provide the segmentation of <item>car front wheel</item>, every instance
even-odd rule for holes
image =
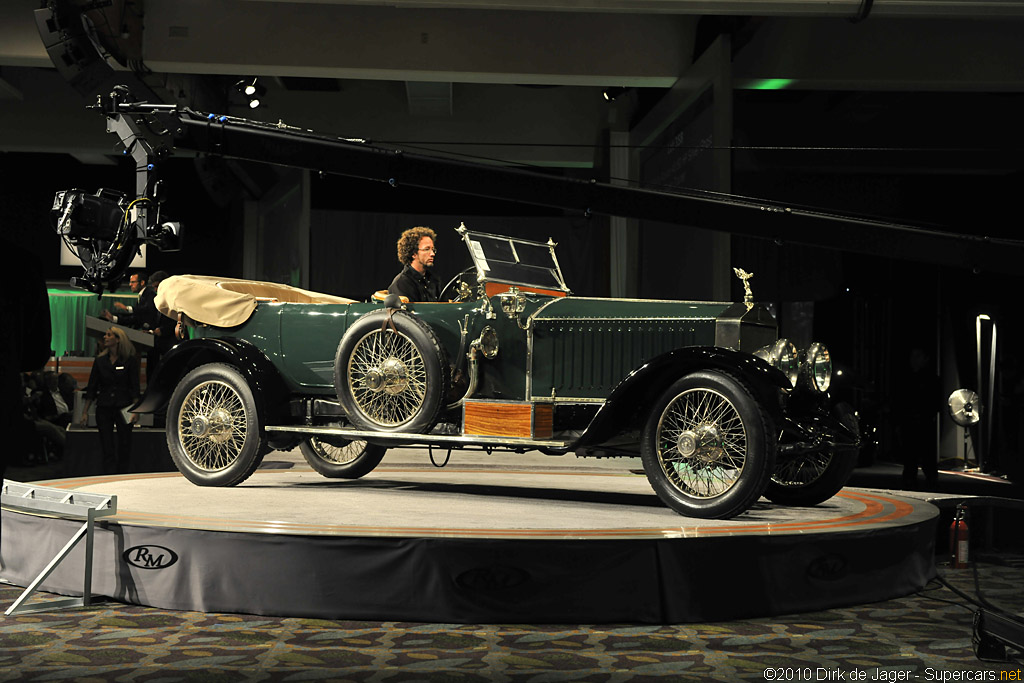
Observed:
[[[646,421],[641,437],[641,455],[645,472],[654,490],[665,504],[680,514],[701,518],[719,519],[733,517],[749,509],[764,491],[773,468],[775,457],[774,425],[768,418],[748,387],[736,377],[720,371],[698,371],[680,378],[659,397]]]
[[[193,483],[202,486],[233,486],[247,479],[259,465],[265,451],[255,399],[249,385],[236,368],[225,364],[206,364],[193,369],[181,380],[172,395],[167,410],[167,441],[170,454],[178,470]]]
[[[357,479],[371,472],[380,462],[387,451],[386,447],[369,444],[365,441],[328,441],[314,435],[300,444],[300,450],[309,466],[324,477],[333,478]]]

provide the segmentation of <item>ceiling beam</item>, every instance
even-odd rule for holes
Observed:
[[[291,76],[376,80],[565,85],[669,87],[691,59],[697,17],[620,14],[525,12],[445,9],[427,10],[355,5],[318,5],[227,0],[214,3],[203,0],[149,0],[146,6],[145,63],[157,72]]]
[[[387,7],[394,9],[474,9],[498,11],[533,11],[653,14],[782,16],[857,16],[864,5],[863,0],[292,0],[308,4]],[[874,0],[871,7],[871,16],[1024,16],[1024,0]],[[250,3],[279,2],[291,0],[245,0]]]

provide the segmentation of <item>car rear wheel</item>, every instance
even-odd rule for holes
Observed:
[[[367,314],[354,323],[339,343],[335,361],[335,384],[339,400],[350,421],[360,429],[377,431],[425,432],[433,426],[448,390],[448,367],[439,342],[430,328],[407,311],[381,311]]]
[[[179,382],[168,404],[166,433],[169,452],[178,470],[193,483],[202,486],[233,486],[247,479],[257,468],[265,452],[256,403],[249,385],[236,368],[225,364],[206,364],[193,369]]]
[[[683,515],[702,518],[729,518],[742,513],[757,501],[767,484],[775,459],[774,425],[767,417],[748,387],[735,376],[716,371],[699,371],[683,377],[671,385],[656,401],[643,429],[641,437],[641,455],[645,472],[654,490],[666,505]]]
[[[387,451],[386,447],[369,444],[365,441],[326,440],[314,436],[300,443],[300,450],[308,464],[321,475],[330,478],[357,479],[367,474],[376,468]]]
[[[764,496],[776,504],[795,506],[813,506],[833,497],[844,487],[857,463],[858,449],[854,447],[836,447],[779,460]],[[845,404],[838,404],[833,411],[835,419],[856,434],[859,428],[857,419],[851,407]]]

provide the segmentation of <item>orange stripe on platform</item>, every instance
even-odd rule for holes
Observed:
[[[915,510],[914,503],[880,494],[843,490],[836,496],[862,504],[864,509],[851,514],[815,520],[745,525],[742,520],[725,520],[714,526],[685,526],[581,529],[561,528],[534,528],[530,529],[351,525],[252,520],[125,510],[103,521],[138,526],[184,527],[244,533],[279,533],[295,535],[381,536],[390,537],[478,537],[531,539],[644,538],[681,538],[718,537],[730,535],[823,533],[857,529],[872,525],[888,525],[910,516]],[[58,480],[38,483],[64,489],[107,484],[117,481],[182,477],[178,472],[123,475],[107,475]],[[458,474],[470,473],[581,476],[579,472],[512,470],[481,470],[459,469]],[[378,468],[378,472],[407,473],[435,472],[429,469],[407,468]],[[614,472],[586,472],[585,476],[617,477],[637,475]],[[280,474],[282,470],[262,470],[255,474]]]

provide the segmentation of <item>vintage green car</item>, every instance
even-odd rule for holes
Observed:
[[[168,352],[137,411],[144,412],[166,407],[168,449],[181,473],[197,485],[230,486],[249,478],[269,450],[300,447],[309,465],[326,477],[359,478],[374,469],[390,446],[409,445],[493,451],[527,451],[595,457],[639,456],[651,485],[665,504],[686,516],[724,519],[744,512],[762,496],[781,504],[814,505],[840,491],[855,464],[858,436],[852,412],[831,410],[827,393],[832,373],[828,349],[818,343],[801,352],[778,334],[770,311],[747,296],[742,304],[572,297],[557,262],[554,245],[459,229],[474,266],[448,284],[439,303],[404,303],[397,300],[359,302],[268,283],[184,276],[161,283],[156,303],[165,314],[192,322],[194,337]]]

